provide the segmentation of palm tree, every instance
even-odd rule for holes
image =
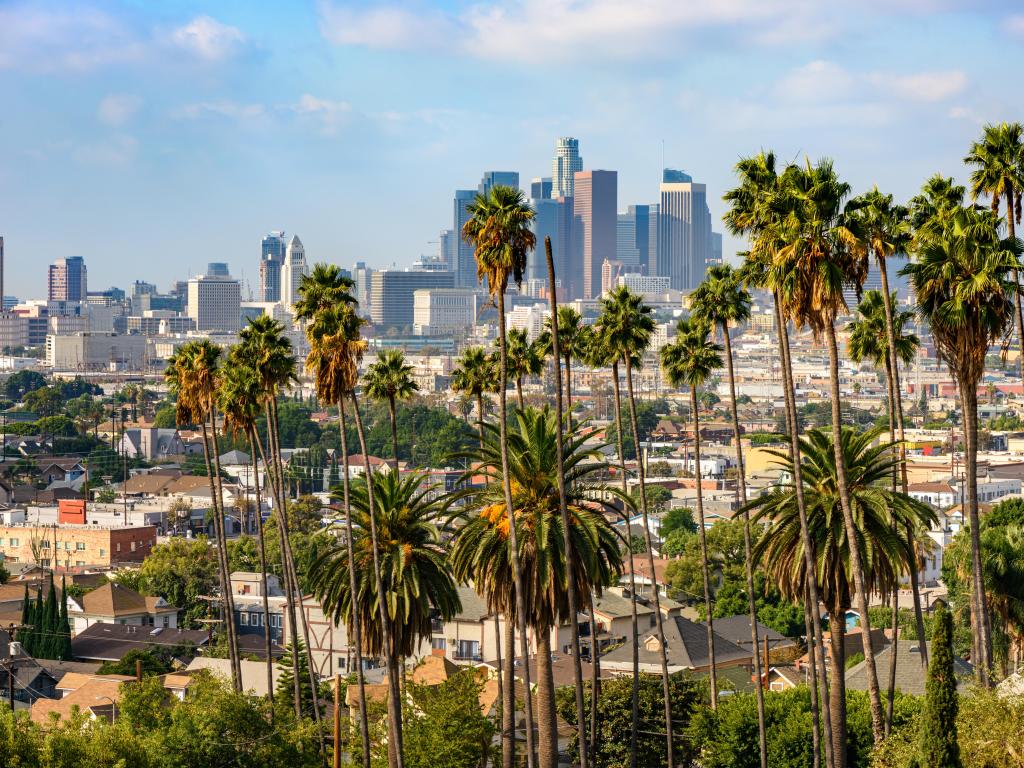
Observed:
[[[808,325],[818,340],[824,336],[830,363],[830,390],[833,432],[838,435],[842,427],[839,362],[835,323],[838,312],[846,309],[843,289],[851,286],[859,292],[866,275],[867,265],[855,218],[845,203],[850,191],[849,185],[840,180],[830,160],[821,160],[816,164],[790,165],[784,175],[784,195],[781,201],[788,213],[779,232],[783,246],[777,252],[769,273],[772,284],[778,287],[785,314],[799,325]],[[872,732],[876,743],[884,737],[884,722],[868,613],[867,579],[858,549],[851,550],[855,602],[864,636],[865,667],[872,720]],[[838,439],[834,444],[839,482],[839,493],[848,536],[853,539],[855,522],[845,480],[844,458]]]
[[[377,472],[368,474],[350,487],[349,508],[356,525],[346,523],[345,534],[354,527],[354,541],[356,587],[353,592],[348,564],[348,547],[336,542],[312,563],[308,572],[311,590],[327,615],[352,627],[358,625],[368,652],[386,658],[389,678],[397,684],[400,659],[413,654],[423,639],[431,636],[431,618],[437,614],[447,621],[462,609],[438,526],[444,512],[444,504],[420,473]],[[388,738],[389,764],[400,762],[401,742]],[[390,693],[393,698],[398,687],[392,683]]]
[[[777,171],[774,153],[762,152],[755,156],[741,159],[735,166],[740,185],[727,192],[723,199],[731,205],[723,220],[732,234],[748,236],[752,239],[752,247],[741,270],[744,284],[768,288],[770,268],[783,244],[780,235],[780,224],[786,211],[776,202],[782,196],[783,180]],[[821,696],[819,717],[819,679],[823,693],[825,688],[822,629],[820,622],[810,620],[818,613],[819,599],[813,547],[806,522],[801,471],[800,448],[792,367],[789,352],[788,326],[784,316],[778,288],[772,287],[776,326],[780,345],[786,418],[790,449],[796,474],[795,489],[805,556],[807,633],[810,645],[812,737],[815,759],[819,764],[823,750],[825,766],[836,766],[831,750],[832,738],[825,738],[822,751],[819,720],[823,720],[827,733],[846,724],[836,724],[831,715],[828,696]],[[767,766],[767,755],[763,754],[762,768]]]
[[[224,429],[235,437],[242,435],[248,440],[251,452],[254,483],[259,564],[262,582],[262,597],[264,616],[264,630],[268,699],[273,699],[273,657],[271,644],[269,620],[270,615],[267,585],[267,561],[262,516],[262,506],[256,445],[259,439],[256,426],[261,409],[262,390],[259,375],[250,367],[239,346],[230,349],[218,393],[218,403],[224,418]]]
[[[219,368],[221,350],[208,340],[187,342],[169,358],[165,378],[176,399],[176,420],[179,425],[200,423],[202,427],[204,456],[210,487],[225,629],[227,636],[233,686],[236,691],[242,691],[240,659],[234,622],[234,604],[228,564],[218,445],[216,430],[217,414],[216,399],[219,379],[222,373]]]
[[[977,389],[984,371],[987,349],[1013,327],[1014,295],[1018,286],[1013,274],[1020,266],[1021,245],[1018,240],[1001,239],[998,232],[998,218],[994,212],[963,208],[950,218],[942,236],[930,238],[917,251],[917,261],[907,265],[902,272],[910,276],[917,297],[920,314],[929,321],[936,347],[956,377],[964,410],[966,449],[966,478],[973,565],[972,617],[979,683],[988,686],[991,661],[991,634],[984,593],[977,491]]]
[[[985,125],[981,139],[973,143],[963,162],[974,167],[970,176],[972,200],[976,200],[983,195],[989,196],[992,211],[998,214],[1001,201],[1005,197],[1007,231],[1009,239],[1015,239],[1015,224],[1021,221],[1021,195],[1024,190],[1024,126],[1017,122],[1009,123]],[[1015,268],[1012,281],[1018,286],[1016,293],[1016,323],[1020,347],[1019,372],[1024,380],[1024,315],[1019,287],[1019,274]]]
[[[689,319],[678,322],[676,341],[663,347],[661,351],[661,365],[670,384],[677,388],[688,387],[690,391],[691,410],[693,419],[694,475],[696,479],[696,509],[698,517],[698,534],[700,543],[705,604],[707,615],[707,634],[711,704],[712,710],[717,708],[717,677],[715,661],[713,622],[714,610],[712,602],[703,502],[702,479],[700,468],[700,426],[697,391],[723,363],[720,353],[723,348],[709,340],[710,324],[702,318]]]
[[[567,412],[571,414],[573,405],[572,398],[572,359],[581,359],[585,355],[588,341],[582,316],[574,307],[566,305],[558,306],[559,349],[565,369],[566,404]],[[551,334],[551,317],[546,317],[544,323],[545,329],[538,339],[538,345],[545,355],[552,353]]]
[[[295,319],[305,321],[314,320],[325,311],[335,309],[342,305],[355,306],[357,302],[351,292],[355,284],[353,280],[345,275],[341,268],[334,264],[316,263],[310,273],[301,277],[298,289],[299,299],[294,305]]]
[[[509,330],[507,343],[508,351],[509,374],[514,378],[516,386],[518,405],[521,410],[525,407],[523,392],[523,378],[540,375],[543,370],[543,356],[540,351],[540,345],[535,342],[530,342],[527,330],[514,328]]]
[[[514,411],[503,447],[499,427],[489,423],[478,471],[486,477],[486,485],[468,491],[469,507],[480,512],[469,517],[458,531],[450,558],[457,579],[472,582],[491,610],[518,619],[512,563],[519,561],[528,609],[527,620],[536,641],[538,723],[541,768],[554,768],[557,764],[557,739],[551,659],[551,635],[560,622],[570,620],[569,587],[571,583],[576,594],[587,594],[613,583],[621,571],[621,543],[602,513],[612,505],[593,499],[593,481],[605,468],[597,449],[585,447],[586,430],[575,428],[565,431],[562,455],[564,474],[558,472],[559,423],[551,409]],[[511,486],[514,490],[512,510],[518,549],[514,549],[504,492],[503,453],[507,453]],[[566,531],[560,510],[563,494],[569,527]],[[570,553],[563,546],[566,532],[570,541]]]
[[[730,332],[730,327],[745,322],[750,316],[751,296],[742,283],[742,275],[728,265],[717,265],[710,268],[705,279],[691,295],[691,305],[694,316],[720,328],[724,342],[725,360],[727,364],[738,478],[737,488],[739,507],[743,507],[747,501],[744,464],[738,410]],[[746,560],[745,566],[748,597],[748,605],[751,621],[751,639],[753,648],[760,648],[758,633],[749,519],[749,515],[744,515],[744,548]],[[758,685],[756,689],[759,729],[759,745],[762,752],[762,766],[767,766],[767,739],[765,727],[763,686]],[[754,671],[756,678],[761,679],[761,658],[754,653]]]
[[[517,533],[513,518],[513,503],[506,442],[508,360],[505,309],[505,294],[510,278],[519,286],[525,272],[528,253],[535,247],[536,239],[530,227],[535,215],[520,190],[497,184],[486,196],[479,194],[467,207],[469,218],[463,228],[462,237],[474,246],[478,279],[486,281],[488,291],[497,304],[499,329],[499,379],[498,384],[500,441],[506,510],[508,515],[510,544],[514,552],[518,552]],[[518,557],[512,559],[517,606],[516,614],[518,623],[525,689],[531,690],[526,629],[526,604]],[[525,705],[527,732],[527,765],[532,766],[535,761],[533,708],[531,698],[527,695]]]
[[[477,404],[479,437],[482,445],[484,436],[483,426],[484,422],[484,394],[498,390],[498,372],[494,360],[482,346],[466,348],[452,372],[450,381],[453,391],[460,392],[475,398]]]
[[[601,321],[610,351],[624,364],[632,435],[636,450],[641,509],[649,569],[652,576],[652,587],[663,682],[664,711],[666,731],[667,768],[675,766],[666,647],[658,584],[654,576],[653,544],[650,530],[645,481],[645,470],[638,425],[633,378],[633,368],[649,347],[654,326],[650,308],[643,303],[642,298],[624,286],[619,286],[600,299]]]
[[[903,574],[917,566],[913,549],[898,531],[932,523],[936,518],[928,506],[890,488],[890,481],[895,460],[893,445],[885,443],[874,445],[880,433],[877,429],[859,433],[843,428],[839,442],[846,472],[841,472],[835,457],[832,431],[816,429],[808,432],[801,442],[806,520],[815,555],[815,571],[830,618],[831,710],[836,723],[846,722],[844,637],[846,612],[851,606],[851,597],[857,588],[853,581],[855,551],[866,565],[867,587],[882,594],[892,590]],[[793,480],[748,505],[755,523],[767,524],[765,533],[754,546],[753,554],[788,599],[802,600],[807,584],[804,544]],[[832,729],[832,752],[838,765],[845,765],[846,745],[845,727]],[[856,525],[850,537],[842,504],[842,496],[848,496],[855,509]],[[791,478],[795,476],[791,455],[773,451],[784,472]],[[848,486],[844,494],[838,486],[845,480]]]
[[[912,244],[916,250],[928,239],[942,236],[948,223],[964,205],[967,188],[956,184],[952,177],[944,177],[936,173],[924,183],[920,192],[909,201],[909,221],[912,228]]]
[[[420,389],[413,378],[413,368],[405,362],[404,353],[400,350],[379,351],[377,360],[369,366],[364,378],[365,394],[372,399],[388,404],[392,436],[393,466],[394,471],[398,472],[398,445],[396,404],[398,400],[407,400]]]

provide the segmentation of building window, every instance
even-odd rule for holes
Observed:
[[[86,544],[83,542],[77,542],[76,545],[76,550],[79,551],[84,551],[86,548]]]
[[[136,542],[132,541],[130,544],[131,553],[136,551]]]
[[[106,556],[106,550],[102,548],[99,551],[99,555],[101,558]]]
[[[249,617],[248,612],[241,612],[239,617],[240,625],[245,626],[249,626]]]
[[[116,545],[116,552],[120,553],[121,551],[121,544],[119,541]]]
[[[9,541],[9,545],[12,547],[18,547],[19,545],[19,539],[15,538],[10,538]]]
[[[85,561],[76,561],[76,567],[81,567],[86,565]]]
[[[432,638],[431,645],[432,649],[442,651],[446,650],[446,639],[442,637],[436,637]]]
[[[40,544],[41,548],[44,549],[48,549],[50,548],[50,544],[49,540],[44,539]]]
[[[338,669],[346,669],[347,659],[343,656],[339,656],[337,660],[337,665]]]
[[[168,628],[170,623],[169,618],[169,616],[165,615],[162,619],[162,625],[164,628]]]

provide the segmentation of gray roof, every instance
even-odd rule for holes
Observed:
[[[740,647],[749,648],[752,642],[749,615],[741,614],[727,617],[714,618],[713,625],[715,633],[722,636]],[[759,645],[761,651],[766,637],[768,639],[769,649],[793,645],[793,641],[785,636],[757,621]]]
[[[232,450],[219,456],[219,460],[222,465],[247,465],[251,463],[251,457],[245,452],[238,450]]]
[[[482,621],[491,614],[485,602],[472,587],[463,585],[458,587],[458,595],[461,602],[462,608],[452,620],[455,621]]]
[[[207,632],[202,630],[188,630],[97,622],[72,638],[72,655],[77,658],[92,659],[107,661],[122,659],[131,649],[153,649],[159,647],[172,648],[185,647],[194,648],[206,643],[209,637]]]
[[[915,640],[899,640],[896,658],[896,688],[905,693],[921,696],[925,694],[927,671],[921,663],[919,650],[920,643]],[[863,661],[846,670],[846,687],[857,690],[867,690],[865,662]],[[891,650],[892,644],[875,654],[877,673],[879,681],[888,681],[892,656]],[[954,656],[954,673],[959,687],[968,682],[973,674],[973,666],[964,660]]]
[[[605,591],[600,597],[594,596],[594,611],[615,618],[632,616],[631,601],[628,597],[624,597],[611,591]],[[648,605],[646,600],[638,597],[636,603],[638,617],[654,613],[653,609]]]
[[[664,624],[668,661],[670,667],[697,669],[709,666],[709,660],[706,625],[691,621],[681,616],[666,618]],[[739,661],[752,661],[752,653],[738,646],[715,632],[714,637],[716,665]],[[654,631],[641,636],[638,661],[642,664],[660,664],[660,652],[646,649],[647,639],[658,636]],[[632,658],[632,643],[626,643],[602,657],[610,661],[629,663]]]

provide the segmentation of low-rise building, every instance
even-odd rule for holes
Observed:
[[[152,526],[143,526],[80,524],[41,525],[27,521],[0,526],[0,555],[14,563],[34,563],[45,568],[109,567],[129,563],[140,563],[151,551],[156,542],[156,529]]]
[[[77,635],[97,623],[115,624],[170,629],[176,629],[178,609],[159,596],[144,596],[129,588],[112,581],[76,598],[68,594],[68,615],[71,622],[73,635]]]

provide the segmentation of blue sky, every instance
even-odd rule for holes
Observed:
[[[476,185],[484,169],[518,170],[523,179],[547,174],[556,137],[578,136],[586,167],[619,170],[619,206],[655,200],[662,158],[707,183],[715,221],[737,157],[770,147],[785,158],[831,156],[857,192],[874,184],[905,199],[934,171],[964,177],[961,158],[985,121],[1021,120],[1018,64],[1024,51],[1024,4],[966,0],[705,0],[476,0],[472,2],[118,2],[0,2],[0,231],[7,244],[7,292],[23,297],[43,294],[46,264],[61,255],[85,255],[92,290],[144,278],[160,285],[202,270],[207,261],[225,261],[255,286],[259,239],[266,230],[298,232],[311,260],[403,265],[436,248],[437,233],[450,224],[452,190]]]

